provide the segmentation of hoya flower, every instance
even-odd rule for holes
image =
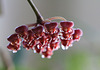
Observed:
[[[43,58],[51,58],[51,55],[52,57],[54,51],[58,50],[60,47],[64,50],[66,50],[70,47],[74,45],[72,44],[76,41],[79,41],[83,33],[81,29],[77,28],[74,28],[74,22],[72,21],[67,21],[65,18],[61,17],[52,17],[45,20],[43,18],[37,9],[34,4],[31,0],[27,0],[31,6],[36,15],[37,19],[37,22],[33,24],[22,25],[15,28],[15,33],[9,36],[7,39],[10,43],[9,43],[7,47],[9,50],[14,52],[14,53],[18,51],[19,49],[20,51],[21,42],[24,49],[25,48],[26,50],[30,50],[30,49],[34,51],[34,53],[39,53],[42,57]],[[54,19],[59,19],[62,21],[58,23],[59,22],[54,22],[51,20],[56,20]]]

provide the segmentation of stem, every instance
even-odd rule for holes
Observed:
[[[45,20],[43,18],[42,16],[36,7],[32,0],[27,0],[30,5],[35,13],[35,14],[37,18],[37,23],[40,23]]]
[[[52,17],[45,20],[51,20],[49,21],[60,19],[58,20],[67,21],[64,17],[56,16],[54,17]]]

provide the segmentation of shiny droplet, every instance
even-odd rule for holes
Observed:
[[[40,57],[45,58],[45,56],[43,55]]]
[[[11,52],[16,53],[18,52],[14,50]]]
[[[61,46],[63,50],[66,50],[70,47],[66,46],[61,45]]]

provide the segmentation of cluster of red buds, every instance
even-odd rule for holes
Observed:
[[[37,22],[37,23],[25,25],[20,26],[15,29],[15,33],[9,36],[7,39],[10,43],[9,44],[7,47],[9,50],[13,51],[13,53],[18,52],[16,51],[20,50],[21,42],[23,46],[26,50],[28,50],[32,49],[34,52],[35,53],[40,53],[42,56],[42,58],[50,58],[53,54],[54,51],[59,49],[61,46],[63,50],[65,50],[72,46],[73,42],[78,41],[79,41],[82,35],[82,31],[81,29],[77,29],[73,28],[74,24],[74,22],[65,20],[65,19],[61,17],[57,17],[49,18],[47,22],[47,20],[41,20],[39,15],[39,18],[36,19],[38,19]],[[50,21],[55,19],[60,19],[64,20],[59,23]],[[31,4],[32,7],[34,7],[31,2],[30,0],[27,1]],[[29,28],[32,27],[31,29]]]

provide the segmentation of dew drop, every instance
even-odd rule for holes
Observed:
[[[37,46],[38,50],[40,48],[38,44]]]
[[[43,32],[45,32],[45,29],[43,29]]]
[[[61,39],[65,39],[65,38],[61,36]]]
[[[59,38],[60,38],[60,36],[56,37]]]
[[[45,56],[43,55],[40,57],[45,58]]]
[[[34,53],[36,53],[36,50],[34,50]]]
[[[16,53],[18,52],[14,50],[14,51],[11,52]]]
[[[69,47],[67,45],[65,50],[67,50]]]
[[[66,50],[70,47],[66,46],[61,45],[61,46],[63,50]]]

